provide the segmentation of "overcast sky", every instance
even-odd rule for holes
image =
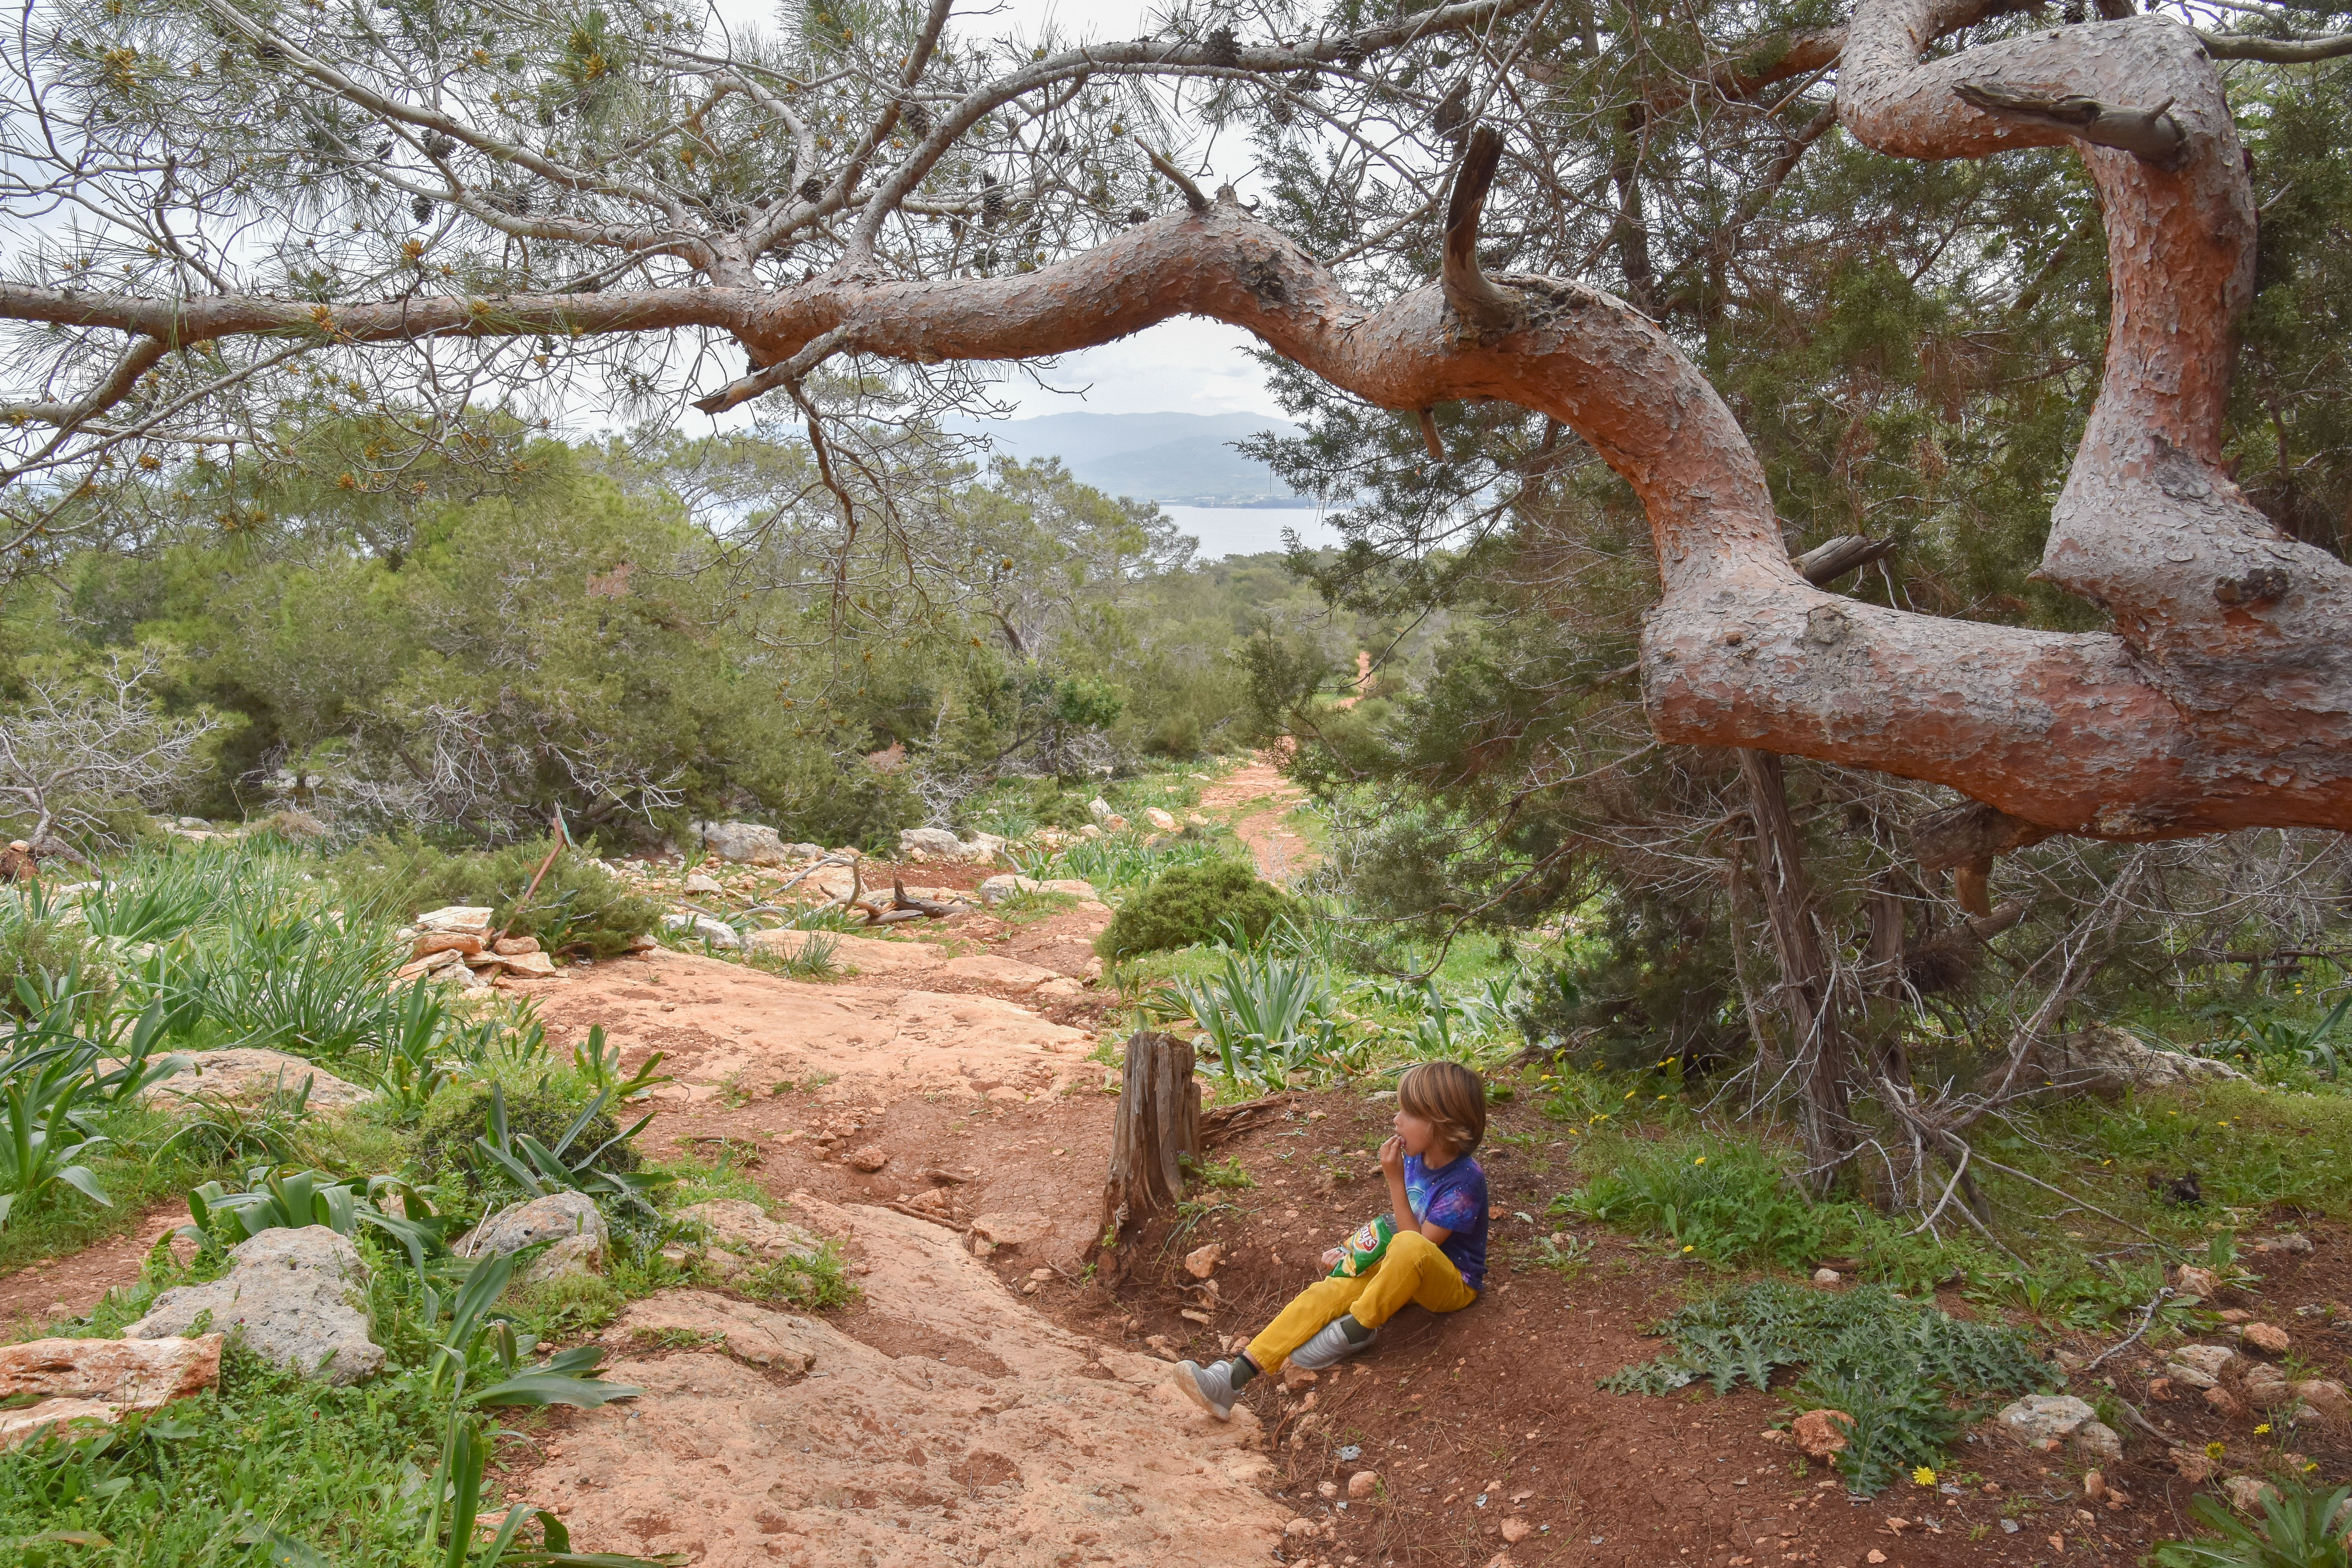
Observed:
[[[1280,412],[1266,386],[1263,369],[1243,350],[1255,342],[1248,333],[1221,322],[1179,317],[1128,339],[1060,358],[1052,367],[1013,372],[997,389],[999,398],[1017,406],[1016,417],[1078,411],[1107,413],[1176,412],[1202,414]],[[1049,25],[1074,41],[1081,37],[1113,38],[1139,37],[1146,6],[1138,0],[967,0],[957,6],[950,29],[971,37],[1031,38]],[[775,0],[715,0],[715,7],[731,26],[773,30]],[[1214,175],[1248,188],[1241,163],[1247,155],[1244,142],[1230,143],[1234,168],[1215,167]]]

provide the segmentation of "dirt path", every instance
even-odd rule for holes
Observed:
[[[136,1283],[149,1252],[164,1235],[191,1221],[184,1204],[162,1205],[143,1214],[131,1233],[67,1256],[38,1261],[0,1279],[0,1343],[21,1338],[50,1321],[86,1315],[113,1289]]]
[[[1306,796],[1306,791],[1286,779],[1268,752],[1259,751],[1249,764],[1202,790],[1200,810],[1223,816],[1251,850],[1261,877],[1280,883],[1315,865],[1319,858],[1305,837],[1285,826],[1291,812]]]

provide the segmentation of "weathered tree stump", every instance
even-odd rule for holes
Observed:
[[[1202,1093],[1194,1075],[1195,1055],[1191,1042],[1153,1031],[1137,1031],[1127,1043],[1123,1084],[1116,1121],[1101,1235],[1106,1247],[1113,1246],[1128,1226],[1152,1214],[1172,1209],[1181,1199],[1185,1182],[1180,1158],[1199,1152]]]

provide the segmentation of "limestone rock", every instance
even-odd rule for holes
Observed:
[[[413,923],[419,931],[443,933],[469,934],[478,938],[489,931],[494,911],[492,908],[471,906],[449,906],[419,915]]]
[[[685,894],[697,896],[724,894],[725,889],[717,879],[704,873],[697,872],[686,878],[682,889]]]
[[[2277,1368],[2266,1363],[2253,1363],[2247,1369],[2242,1382],[2248,1397],[2256,1406],[2266,1410],[2273,1409],[2293,1403],[2297,1396],[2293,1386]]]
[[[2134,1089],[2245,1079],[2245,1073],[2221,1061],[2150,1047],[2123,1029],[2095,1023],[2068,1034],[2044,1050],[2042,1058],[2042,1070],[2060,1089],[2083,1090],[2111,1099]]]
[[[23,1408],[0,1411],[0,1449],[11,1447],[57,1426],[86,1420],[110,1426],[118,1423],[122,1408],[99,1400],[63,1397],[48,1399]]]
[[[1179,823],[1171,814],[1158,807],[1146,808],[1143,815],[1147,823],[1156,830],[1162,833],[1173,833],[1179,830]]]
[[[793,958],[813,940],[829,944],[835,964],[860,976],[882,977],[916,974],[935,969],[946,960],[942,950],[935,944],[847,935],[786,928],[751,932],[749,942],[752,952]]]
[[[2175,1448],[2169,1451],[2169,1459],[2179,1476],[2192,1485],[2200,1484],[2210,1479],[2216,1468],[2216,1460],[2201,1451],[2189,1448]]]
[[[1184,1260],[1185,1268],[1195,1279],[1208,1279],[1223,1258],[1223,1249],[1221,1243],[1212,1242],[1188,1253]]]
[[[2267,1354],[2283,1355],[2290,1349],[2291,1340],[2286,1331],[2273,1324],[2257,1321],[2246,1323],[2242,1328],[2240,1336],[2242,1342]]]
[[[1534,1532],[1534,1527],[1525,1519],[1515,1516],[1504,1520],[1498,1529],[1506,1543],[1514,1544],[1525,1540]]]
[[[2199,1266],[2184,1265],[2175,1271],[2176,1289],[2181,1293],[2210,1301],[2223,1289],[2220,1277],[2212,1270]]]
[[[1017,995],[1026,994],[1061,977],[1051,969],[993,954],[975,953],[948,961],[934,972],[937,978],[963,981]]]
[[[538,938],[530,936],[499,938],[492,945],[491,951],[500,957],[512,957],[541,953],[541,949]]]
[[[1814,1459],[1826,1460],[1848,1447],[1853,1417],[1846,1413],[1832,1409],[1817,1409],[1801,1413],[1792,1424],[1791,1433],[1802,1451]]]
[[[2309,1237],[2300,1233],[2290,1232],[2256,1240],[2252,1249],[2259,1253],[2292,1255],[2309,1254],[2315,1250]]]
[[[630,1344],[601,1375],[643,1389],[639,1398],[566,1419],[559,1453],[530,1478],[531,1497],[561,1513],[576,1542],[625,1543],[635,1553],[693,1552],[704,1568],[755,1568],[799,1553],[810,1563],[1044,1563],[1075,1550],[1107,1563],[1206,1568],[1266,1562],[1290,1510],[1271,1500],[1263,1430],[1242,1407],[1232,1424],[1213,1422],[1159,1384],[1166,1364],[1066,1332],[1023,1305],[950,1232],[888,1210],[793,1201],[825,1235],[854,1229],[875,1326],[888,1324],[889,1350],[864,1343],[821,1319],[669,1292],[629,1308]]]
[[[1824,1267],[1816,1269],[1812,1276],[1813,1283],[1823,1285],[1836,1285],[1842,1282],[1843,1277],[1837,1270]]]
[[[1379,1486],[1380,1479],[1376,1471],[1366,1470],[1356,1472],[1349,1477],[1347,1487],[1348,1495],[1351,1500],[1362,1500],[1373,1497]]]
[[[845,1161],[853,1169],[868,1173],[880,1172],[888,1163],[891,1155],[880,1144],[867,1144],[855,1150],[845,1156]]]
[[[1001,1247],[1018,1248],[1036,1246],[1051,1234],[1052,1223],[1046,1215],[1031,1210],[985,1214],[976,1216],[970,1226],[973,1234]]]
[[[942,828],[919,827],[902,830],[899,835],[899,847],[902,855],[919,852],[952,859],[962,859],[965,856],[965,847],[955,833]]]
[[[2095,1423],[2095,1407],[2079,1398],[2069,1395],[2028,1395],[2002,1408],[1994,1417],[1995,1426],[2022,1445],[2045,1449],[2071,1438],[2087,1424]]]
[[[662,922],[664,930],[677,935],[702,940],[714,948],[729,951],[740,949],[743,944],[742,938],[731,926],[713,917],[697,912],[679,912],[664,916]]]
[[[152,1085],[143,1097],[153,1100],[184,1100],[199,1092],[241,1102],[258,1102],[278,1089],[298,1093],[307,1079],[310,1087],[306,1105],[311,1109],[344,1108],[370,1100],[373,1091],[330,1074],[301,1057],[258,1047],[237,1048],[186,1053],[194,1069]]]
[[[700,1290],[667,1291],[632,1304],[600,1337],[600,1342],[619,1353],[694,1335],[722,1342],[727,1354],[757,1367],[793,1373],[808,1373],[831,1343],[812,1320],[764,1310],[751,1303]]]
[[[412,957],[420,959],[439,952],[455,952],[462,957],[480,952],[483,945],[481,935],[471,932],[446,932],[427,931],[417,935],[412,946]]]
[[[787,846],[774,828],[745,822],[709,823],[704,822],[691,825],[709,854],[727,862],[770,866],[782,864],[787,858]]]
[[[2294,1392],[2305,1406],[2323,1423],[2337,1428],[2352,1427],[2352,1395],[2342,1382],[2326,1379],[2313,1379],[2294,1384]]]
[[[509,974],[523,978],[552,978],[561,973],[548,954],[536,952],[500,953],[494,957],[495,965]]]
[[[2239,1475],[2227,1478],[2222,1484],[2222,1489],[2229,1498],[2232,1507],[2242,1512],[2258,1515],[2263,1512],[2264,1502],[2277,1498],[2276,1489],[2255,1476]]]
[[[359,1381],[382,1367],[385,1352],[369,1339],[364,1290],[369,1274],[352,1242],[325,1226],[265,1230],[231,1248],[229,1274],[207,1284],[171,1288],[158,1295],[146,1316],[122,1330],[125,1340],[160,1340],[182,1335],[207,1311],[214,1329],[240,1331],[246,1346],[274,1364],[339,1385]]]
[[[746,1200],[723,1199],[690,1205],[678,1211],[678,1218],[701,1224],[710,1231],[713,1244],[701,1254],[701,1262],[723,1278],[732,1278],[755,1264],[772,1263],[789,1258],[810,1260],[819,1255],[821,1239],[802,1227],[772,1220],[754,1204]]]
[[[150,1411],[218,1385],[224,1333],[213,1332],[194,1339],[173,1338],[158,1340],[43,1339],[0,1348],[0,1400],[35,1395],[46,1404],[97,1402],[113,1412]],[[53,1412],[42,1421],[78,1418],[84,1411]],[[37,1405],[7,1415],[29,1415],[43,1408]]]
[[[2169,1354],[2167,1373],[2177,1382],[2202,1389],[2213,1387],[2231,1362],[2236,1359],[2236,1352],[2228,1347],[2190,1343],[2176,1348]]]
[[[983,902],[991,904],[1002,901],[1017,892],[1047,892],[1063,894],[1087,900],[1095,900],[1098,896],[1092,883],[1079,879],[1054,879],[1042,880],[1011,873],[1003,873],[983,879],[978,890]]]
[[[523,1282],[536,1282],[572,1274],[602,1273],[609,1247],[609,1227],[593,1200],[581,1193],[562,1191],[493,1214],[455,1244],[457,1256],[469,1258],[509,1255],[543,1242],[554,1243],[523,1273]]]
[[[2076,1457],[2097,1463],[2115,1463],[2123,1458],[2123,1444],[2120,1435],[2103,1423],[2094,1419],[2082,1424],[2069,1439],[2068,1447]]]

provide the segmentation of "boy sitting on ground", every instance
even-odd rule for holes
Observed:
[[[1373,1239],[1360,1232],[1354,1247],[1333,1248],[1321,1260],[1335,1272],[1304,1290],[1238,1355],[1203,1367],[1189,1360],[1178,1363],[1173,1381],[1188,1396],[1219,1419],[1227,1419],[1242,1388],[1255,1376],[1289,1365],[1319,1371],[1370,1345],[1382,1323],[1409,1302],[1438,1313],[1456,1311],[1475,1301],[1483,1283],[1489,1218],[1486,1177],[1473,1155],[1486,1130],[1484,1083],[1465,1067],[1442,1061],[1409,1068],[1399,1083],[1393,1136],[1383,1142],[1378,1157],[1391,1194],[1393,1232],[1383,1248],[1362,1244]]]

